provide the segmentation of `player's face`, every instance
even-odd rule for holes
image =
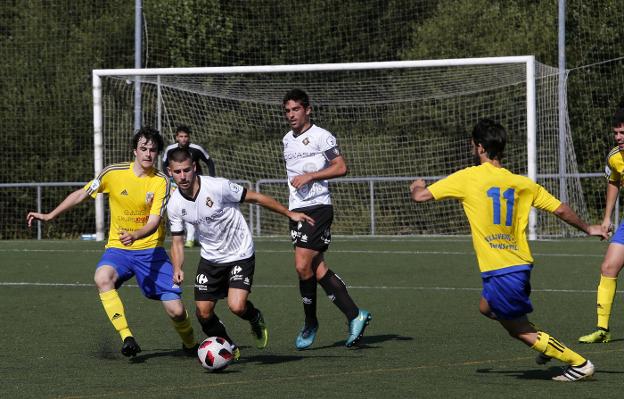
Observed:
[[[177,133],[176,134],[176,142],[178,143],[180,147],[186,147],[188,146],[190,141],[190,137],[188,133],[184,132],[179,132]]]
[[[192,189],[192,185],[194,180],[195,172],[195,166],[191,159],[189,159],[182,162],[170,161],[168,168],[169,173],[173,178],[178,187],[184,192],[187,192]]]
[[[293,100],[290,100],[284,104],[284,113],[287,120],[292,130],[296,133],[300,133],[306,130],[310,127],[310,121],[311,107],[305,107],[300,103]]]
[[[614,136],[616,142],[620,150],[624,150],[624,124],[621,124],[617,127],[613,128]]]
[[[144,169],[147,169],[153,167],[158,155],[158,146],[150,140],[141,137],[137,143],[137,147],[134,151],[135,158],[135,162],[139,163]]]

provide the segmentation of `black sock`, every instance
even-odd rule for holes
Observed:
[[[256,308],[254,306],[252,302],[247,300],[246,304],[246,308],[243,314],[239,316],[241,318],[250,322],[251,323],[257,323],[260,317],[260,311]]]
[[[334,303],[345,315],[348,321],[355,319],[360,311],[350,296],[344,283],[335,273],[328,269],[327,273],[319,281],[319,283],[323,288],[326,293]]]
[[[317,301],[316,296],[316,290],[317,282],[314,276],[306,280],[299,280],[299,287],[304,309],[305,319],[305,326],[314,326],[318,324],[318,321],[316,315],[316,305]]]
[[[216,314],[214,314],[208,319],[203,319],[198,316],[198,320],[201,326],[203,331],[207,337],[217,336],[226,339],[228,342],[233,343],[232,339],[231,339],[227,333],[224,325]]]

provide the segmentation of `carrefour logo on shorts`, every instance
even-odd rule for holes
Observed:
[[[196,276],[196,282],[201,285],[205,285],[208,281],[208,277],[203,274],[200,274]]]

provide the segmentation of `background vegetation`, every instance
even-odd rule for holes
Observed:
[[[540,63],[557,66],[557,1],[517,0],[317,0],[289,3],[267,0],[144,0],[144,67],[167,67],[348,62],[520,55],[534,54]],[[134,2],[117,0],[9,0],[0,5],[0,116],[3,126],[0,143],[13,167],[0,169],[0,183],[83,181],[92,174],[92,107],[91,70],[98,68],[128,68],[134,66]],[[624,80],[621,44],[624,38],[624,10],[617,0],[568,0],[566,21],[566,52],[568,72],[568,108],[580,172],[600,172],[612,140],[609,130],[609,117],[620,98]],[[24,207],[36,207],[34,190],[0,188],[0,213],[5,222],[0,230],[0,239],[33,236],[14,226],[22,223]],[[601,183],[587,186],[587,203],[596,208],[602,207],[603,188]],[[79,218],[61,232],[45,231],[46,236],[74,235],[86,229]],[[47,191],[42,208],[47,209],[66,193],[66,188]],[[83,220],[88,224],[93,218],[85,206]]]

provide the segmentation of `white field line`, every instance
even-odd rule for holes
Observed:
[[[436,286],[432,287],[420,286],[348,286],[349,289],[376,290],[385,290],[398,291],[402,290],[409,291],[481,291],[482,287],[442,287]],[[53,283],[31,282],[0,282],[0,286],[42,287],[68,287],[79,288],[84,287],[95,288],[94,283]],[[590,293],[595,294],[596,290],[559,289],[558,289],[532,289],[532,292],[572,293]],[[281,285],[259,284],[254,284],[253,288],[265,288],[269,289],[284,288],[294,289],[299,286],[291,285]],[[123,287],[134,288],[138,288],[137,284],[124,284]],[[617,293],[623,293],[624,291],[618,289]],[[190,286],[185,288],[190,290]]]
[[[437,255],[474,255],[474,251],[440,251],[418,250],[331,250],[331,253],[360,254],[385,254],[408,255],[420,255],[424,254]],[[79,250],[71,249],[19,249],[15,248],[5,249],[0,249],[0,253],[5,252],[28,253],[102,253],[102,249]],[[548,253],[534,252],[533,255],[547,257],[591,257],[602,258],[605,254],[581,254],[559,253]],[[293,250],[277,250],[257,249],[255,253],[293,253]]]

